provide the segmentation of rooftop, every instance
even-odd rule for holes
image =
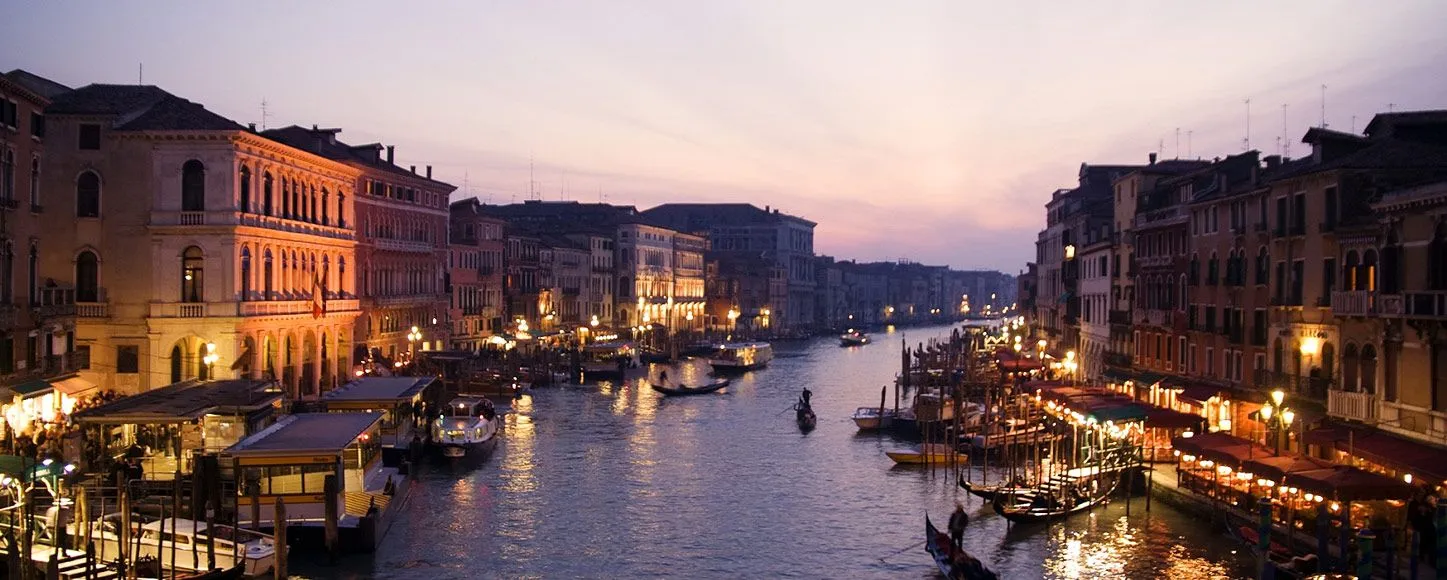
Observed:
[[[428,182],[453,190],[455,186],[419,174],[397,165],[379,154],[382,148],[380,144],[352,146],[335,138],[341,129],[321,129],[314,127],[310,129],[294,125],[285,127],[263,131],[261,135],[272,140],[337,161],[365,166],[390,173]]]
[[[274,405],[281,401],[282,394],[271,381],[233,379],[229,380],[182,382],[123,398],[101,406],[77,412],[73,417],[78,423],[105,424],[148,423],[177,423],[190,421],[211,414],[247,413]]]
[[[438,380],[434,377],[361,377],[322,395],[322,401],[368,401],[409,399]]]
[[[721,226],[735,226],[778,223],[786,220],[797,221],[814,227],[817,223],[768,207],[762,208],[746,203],[667,203],[640,212],[644,215],[664,223],[674,229],[683,228],[684,231],[696,231]]]
[[[155,86],[145,85],[126,85],[93,84],[56,95],[46,110],[46,114],[65,115],[79,115],[116,116],[112,129],[123,131],[178,131],[245,130],[242,126],[197,104],[169,93]]]
[[[287,416],[266,429],[244,439],[226,450],[230,455],[244,454],[335,453],[344,450],[355,440],[382,420],[383,414],[379,412],[367,413],[306,413]]]

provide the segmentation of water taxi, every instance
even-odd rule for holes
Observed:
[[[870,343],[870,337],[861,331],[851,329],[840,336],[840,342],[842,347],[861,346]]]
[[[447,406],[446,414],[436,420],[432,429],[432,442],[439,446],[444,457],[460,458],[474,453],[485,458],[495,446],[500,422],[492,402],[484,397],[464,396],[452,400]]]
[[[709,359],[709,363],[716,373],[739,373],[764,368],[773,357],[772,347],[769,343],[760,342],[756,343],[726,343],[718,346],[716,350]]]

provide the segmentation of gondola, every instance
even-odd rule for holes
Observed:
[[[724,388],[730,384],[731,380],[725,379],[704,385],[693,387],[686,386],[672,387],[650,383],[651,388],[665,396],[684,396],[705,394],[714,392]]]
[[[796,421],[800,429],[807,432],[813,430],[817,425],[817,416],[809,405],[800,402],[795,404],[796,416]]]
[[[926,515],[926,534],[925,547],[943,576],[950,580],[998,580],[998,576],[975,558],[962,549],[955,548],[948,534],[940,532]]]
[[[1010,494],[1019,491],[1023,491],[1027,489],[1020,485],[984,485],[966,481],[965,481],[962,475],[958,480],[958,485],[967,492],[988,501],[993,501],[996,496],[1002,494]]]
[[[1015,489],[1008,493],[997,493],[992,502],[994,511],[1014,523],[1031,523],[1042,522],[1065,517],[1090,508],[1103,502],[1114,489],[1114,484],[1108,487],[1098,486],[1090,493],[1077,493],[1069,490],[1080,490],[1079,484],[1038,489],[1031,488]]]

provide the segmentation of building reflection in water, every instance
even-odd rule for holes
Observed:
[[[1142,577],[1160,577],[1175,580],[1204,580],[1230,577],[1230,570],[1224,566],[1193,554],[1183,545],[1175,545],[1167,550],[1152,549],[1139,543],[1138,536],[1161,537],[1169,532],[1159,523],[1137,516],[1133,522],[1121,514],[1107,528],[1104,514],[1090,514],[1084,529],[1054,528],[1050,534],[1050,543],[1055,545],[1044,565],[1044,575],[1051,578],[1074,579]]]

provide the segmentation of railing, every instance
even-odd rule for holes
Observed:
[[[1304,376],[1264,369],[1255,369],[1254,376],[1256,385],[1263,389],[1272,389],[1279,388],[1294,396],[1306,398],[1318,402],[1325,402],[1331,380],[1325,378]]]
[[[1377,313],[1384,316],[1401,316],[1404,312],[1404,299],[1402,294],[1378,294],[1376,301]]]
[[[251,301],[238,303],[237,310],[239,316],[271,316],[305,314],[312,314],[312,300],[289,300],[287,301]],[[326,301],[327,313],[346,312],[354,312],[359,310],[359,302],[355,299],[335,299]]]
[[[204,225],[206,215],[204,211],[182,211],[179,220],[180,225]]]
[[[332,238],[350,240],[355,238],[355,234],[352,230],[335,226],[315,224],[253,213],[226,212],[229,217],[226,223],[238,225],[264,228],[272,230],[306,234]],[[209,223],[220,223],[215,220],[208,220]]]
[[[1405,309],[1401,316],[1415,318],[1447,318],[1447,292],[1415,292],[1403,294],[1403,302]]]
[[[1366,316],[1374,313],[1375,293],[1368,291],[1335,291],[1331,293],[1330,307],[1336,316]]]
[[[189,304],[181,304],[179,307],[179,316],[185,318],[197,318],[205,316],[206,310],[206,305],[201,303],[193,303]]]
[[[36,317],[43,319],[58,317],[74,316],[76,311],[74,302],[66,304],[43,304],[35,307]]]
[[[1364,422],[1374,422],[1377,417],[1377,398],[1370,393],[1333,390],[1328,391],[1327,406],[1328,415],[1335,417]]]
[[[372,239],[372,241],[376,248],[384,250],[417,253],[431,253],[437,249],[431,243],[412,240],[402,240],[383,238]]]
[[[14,210],[18,208],[19,204],[18,200],[13,198],[5,198],[0,200],[0,208],[8,210]]]
[[[373,303],[380,306],[390,306],[414,304],[420,305],[440,301],[446,301],[445,297],[435,294],[413,294],[411,295],[387,296],[378,296],[369,298]],[[331,301],[328,301],[328,310],[332,310],[330,307]]]
[[[1173,256],[1153,256],[1144,258],[1140,257],[1136,258],[1137,265],[1141,267],[1163,267],[1170,266],[1173,261]]]
[[[75,305],[75,315],[79,318],[103,318],[108,317],[108,303],[104,302],[77,302]]]

